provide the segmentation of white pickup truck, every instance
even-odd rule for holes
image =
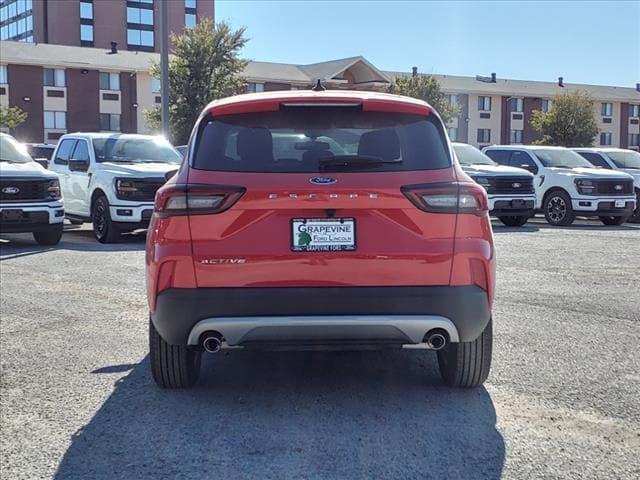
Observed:
[[[461,143],[452,143],[453,149],[460,166],[474,181],[484,187],[487,192],[489,205],[490,215],[495,216],[504,224],[508,226],[523,226],[535,213],[535,192],[533,182],[534,178],[533,174],[524,169],[500,165],[476,148],[470,145]]]
[[[29,156],[25,147],[8,134],[0,133],[0,233],[32,233],[37,243],[43,245],[55,245],[60,241],[63,231],[64,209],[61,197],[59,181],[57,175],[46,170]]]
[[[628,221],[640,224],[640,153],[631,150],[618,148],[573,148],[578,153],[597,168],[620,171],[631,175],[634,179],[634,186],[636,198],[636,209],[633,215]]]
[[[49,168],[59,175],[66,208],[66,217],[74,224],[92,221],[94,234],[98,241],[105,243],[117,242],[121,233],[147,227],[153,211],[155,192],[165,183],[167,174],[178,169],[183,157],[163,138],[145,135],[104,133],[75,133],[62,136],[52,157]]]
[[[555,226],[567,226],[572,224],[577,216],[596,216],[606,225],[619,225],[625,222],[633,213],[636,203],[632,177],[624,172],[596,168],[576,152],[563,147],[512,145],[494,145],[483,149],[484,153],[500,164],[528,169],[535,175],[536,209],[543,212],[548,223]]]

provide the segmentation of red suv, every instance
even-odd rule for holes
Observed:
[[[405,97],[369,92],[339,91],[287,91],[236,96],[211,103],[197,119],[181,169],[157,193],[146,248],[147,288],[150,311],[150,355],[153,377],[161,387],[190,387],[199,375],[201,352],[216,352],[224,348],[317,349],[418,348],[437,351],[441,374],[448,386],[480,386],[489,374],[492,345],[491,309],[495,280],[495,255],[485,190],[473,182],[455,162],[441,119],[427,103]]]

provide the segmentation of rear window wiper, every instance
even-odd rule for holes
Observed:
[[[324,157],[319,159],[319,166],[322,168],[328,168],[332,167],[337,168],[360,168],[375,167],[387,163],[399,163],[402,161],[386,161],[381,158],[376,156],[358,155],[338,155],[336,156]]]

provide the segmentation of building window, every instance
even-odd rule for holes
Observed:
[[[136,48],[137,47],[149,47],[152,49],[154,45],[154,36],[153,31],[149,31],[133,29],[127,29],[127,38],[128,46]]]
[[[451,141],[456,141],[457,139],[457,128],[453,127],[449,127],[451,128],[448,128],[448,134]]]
[[[120,131],[120,114],[100,114],[100,129],[104,131]]]
[[[100,90],[109,90],[120,91],[120,78],[119,73],[100,72]]]
[[[522,144],[523,130],[511,130],[510,135],[510,143],[513,144]]]
[[[131,24],[146,25],[154,25],[153,16],[153,10],[146,8],[137,8],[127,7],[127,23]]]
[[[65,87],[65,73],[64,69],[55,69],[43,68],[44,76],[44,85],[46,86]]]
[[[478,110],[481,111],[491,111],[491,97],[489,96],[479,96],[478,99]]]
[[[454,106],[458,105],[458,102],[457,95],[453,94],[448,94],[450,95],[446,95],[447,101],[450,106]]]
[[[7,67],[6,65],[0,65],[0,84],[8,84],[8,80]]]
[[[44,129],[66,129],[66,112],[60,111],[44,111]]]
[[[25,42],[33,42],[33,21],[32,10],[33,4],[32,0],[5,0],[0,2],[0,40],[9,40]]]
[[[602,103],[601,106],[601,115],[607,117],[608,117],[612,116],[612,103]]]
[[[480,128],[482,129],[477,129],[477,142],[480,143],[490,143],[491,141],[491,129],[484,129]]]
[[[542,111],[546,113],[550,112],[552,107],[552,100],[548,99],[543,99],[542,102]]]
[[[195,26],[197,22],[197,19],[196,14],[189,13],[185,13],[185,28],[190,28]]]
[[[152,93],[156,94],[161,93],[161,82],[159,78],[152,77],[151,80],[151,89]]]
[[[600,145],[607,146],[612,144],[612,133],[608,132],[602,132],[600,135]]]
[[[185,8],[188,9],[196,9],[196,0],[185,0]]]
[[[512,98],[511,101],[511,112],[519,112],[517,113],[523,112],[523,99],[521,98]]]
[[[80,29],[80,36],[81,42],[86,42],[93,43],[94,39],[94,29],[93,25],[89,25],[81,24]],[[91,46],[89,45],[82,45],[85,46]]]
[[[256,92],[263,92],[264,90],[264,83],[248,83],[247,86],[247,92],[253,93]]]
[[[640,134],[636,133],[634,133],[628,135],[628,146],[631,147],[639,147],[640,145]]]
[[[93,19],[93,3],[85,0],[84,0],[80,2],[80,19],[94,20]]]
[[[632,118],[636,118],[640,116],[640,105],[636,104],[630,104],[629,107],[629,117]]]

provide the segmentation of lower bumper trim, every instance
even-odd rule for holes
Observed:
[[[188,345],[199,345],[201,336],[206,332],[215,331],[222,335],[229,346],[237,346],[247,342],[310,342],[315,340],[331,342],[336,341],[377,341],[396,342],[404,344],[415,344],[422,343],[427,332],[433,329],[441,329],[447,332],[450,342],[459,343],[459,337],[456,327],[451,321],[443,317],[433,316],[406,315],[375,316],[302,316],[280,317],[248,317],[244,318],[234,317],[205,319],[198,322],[191,331],[188,338]]]

